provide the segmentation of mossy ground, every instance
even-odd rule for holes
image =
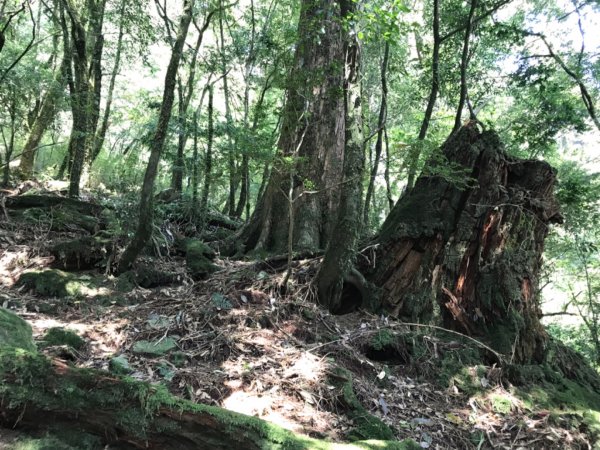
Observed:
[[[102,374],[91,370],[75,369],[57,374],[44,356],[15,349],[8,348],[0,350],[0,394],[9,406],[5,409],[16,414],[26,405],[32,410],[37,410],[46,415],[60,417],[61,413],[67,412],[67,418],[74,414],[79,416],[80,425],[93,423],[95,414],[112,412],[116,427],[126,434],[140,440],[149,439],[157,433],[177,435],[179,424],[176,420],[167,421],[162,411],[171,410],[180,415],[189,414],[203,414],[211,417],[225,433],[222,437],[211,437],[207,432],[207,439],[215,439],[215,443],[227,439],[237,442],[252,442],[260,448],[271,449],[308,449],[359,448],[370,449],[385,448],[408,449],[417,448],[413,442],[395,442],[371,441],[357,442],[354,447],[320,441],[297,435],[256,418],[242,415],[211,406],[196,404],[176,398],[161,386],[153,386],[128,379],[102,381]],[[364,410],[353,398],[350,387],[343,387],[345,400],[353,404],[358,418]],[[36,442],[42,446],[54,442],[54,438]],[[364,433],[375,433],[370,427]],[[384,432],[393,440],[393,434]],[[62,448],[71,449],[67,444]]]
[[[35,351],[35,345],[33,341],[31,326],[21,318],[10,311],[0,307],[0,348],[7,347],[12,347],[19,348],[31,351]]]

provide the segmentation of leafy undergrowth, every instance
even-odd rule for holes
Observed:
[[[315,305],[311,281],[318,267],[319,259],[296,260],[291,283],[283,295],[279,285],[285,276],[280,261],[262,262],[216,259],[220,270],[204,281],[194,281],[186,274],[184,257],[146,258],[146,265],[177,275],[175,284],[148,289],[93,271],[76,274],[86,280],[86,289],[73,291],[62,298],[46,297],[17,281],[25,269],[42,270],[51,263],[40,240],[40,233],[47,241],[76,236],[77,232],[57,232],[14,219],[1,227],[0,282],[5,286],[0,303],[18,312],[32,324],[41,349],[49,355],[66,359],[76,366],[98,368],[129,375],[135,379],[164,384],[172,392],[187,399],[259,417],[308,436],[339,441],[369,439],[412,438],[423,448],[586,448],[593,446],[599,422],[596,399],[557,379],[554,384],[543,384],[540,379],[514,387],[505,369],[495,365],[493,357],[459,336],[424,327],[413,327],[362,311],[335,317]],[[83,346],[72,347],[73,338],[56,328],[74,331],[86,341]],[[60,343],[60,335],[70,337]]]

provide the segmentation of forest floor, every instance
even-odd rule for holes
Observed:
[[[319,264],[318,258],[295,261],[290,284],[284,294],[279,287],[286,272],[283,261],[242,261],[217,258],[214,262],[221,268],[206,280],[196,281],[189,277],[182,256],[143,257],[145,264],[177,275],[175,284],[148,289],[137,286],[126,292],[116,292],[114,278],[97,270],[76,273],[80,280],[93,280],[83,292],[62,298],[40,294],[17,283],[20,275],[29,270],[40,270],[53,264],[46,249],[54,242],[84,235],[81,229],[55,231],[43,221],[33,222],[10,210],[0,225],[0,305],[12,309],[29,322],[40,345],[48,329],[58,327],[74,331],[86,341],[79,349],[60,345],[45,346],[43,352],[79,367],[114,370],[115,366],[135,379],[166,385],[173,393],[196,402],[214,405],[258,417],[311,437],[340,441],[348,440],[354,423],[337,401],[331,382],[340,366],[352,373],[354,392],[364,407],[391,427],[399,439],[412,438],[424,448],[440,449],[521,448],[591,448],[590,437],[581,423],[539,408],[516,394],[514,387],[501,381],[496,366],[471,366],[464,360],[458,369],[447,361],[460,361],[468,344],[454,336],[444,339],[426,327],[417,328],[363,311],[336,317],[315,304],[311,283]],[[402,335],[420,349],[420,357],[401,345],[389,345],[389,336]],[[6,441],[16,439],[12,432],[0,429],[0,448],[12,448]],[[465,385],[465,374],[474,382]]]

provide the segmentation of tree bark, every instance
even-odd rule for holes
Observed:
[[[122,0],[122,3],[120,11],[121,17],[119,24],[119,32],[117,40],[117,44],[114,63],[107,93],[106,103],[101,123],[96,135],[91,156],[90,165],[93,164],[102,150],[110,122],[110,117],[114,92],[117,77],[119,73],[121,58],[122,46],[124,35],[124,24],[125,20],[123,17],[127,0]]]
[[[436,103],[439,90],[439,65],[441,40],[440,33],[439,0],[433,0],[433,45],[431,69],[432,83],[425,114],[420,129],[416,145],[413,145],[410,151],[408,166],[407,191],[412,190],[417,175],[418,163],[422,152],[423,144],[427,135],[433,112]]]
[[[387,95],[388,91],[387,84],[387,69],[389,58],[389,43],[386,40],[383,59],[381,66],[381,102],[378,120],[377,139],[375,147],[375,157],[371,171],[369,181],[364,207],[363,222],[366,226],[368,224],[369,216],[369,212],[371,200],[374,193],[376,179],[382,152],[383,146],[384,129],[387,116]]]
[[[556,172],[544,161],[520,160],[507,156],[497,135],[490,131],[481,132],[481,124],[471,121],[448,139],[441,150],[453,169],[451,175],[430,161],[427,172],[417,180],[414,189],[400,199],[384,223],[376,242],[375,259],[371,253],[364,254],[372,263],[361,268],[367,279],[381,289],[381,302],[392,314],[411,321],[428,321],[434,319],[434,309],[439,308],[444,326],[489,340],[492,347],[519,362],[539,360],[546,341],[546,335],[540,323],[538,280],[543,247],[549,224],[562,220],[553,194]]]
[[[201,195],[200,207],[200,211],[203,217],[206,217],[208,210],[208,197],[209,197],[212,179],[212,150],[214,134],[213,105],[213,86],[209,84],[208,91],[209,89],[208,106],[208,119],[207,142],[207,146],[205,155],[204,170],[204,182]]]
[[[461,59],[460,72],[460,89],[459,100],[454,124],[453,133],[457,131],[460,127],[462,122],[462,114],[465,103],[468,97],[467,70],[470,56],[469,53],[469,47],[474,15],[477,4],[477,0],[471,0],[471,2],[465,28],[465,34]]]
[[[125,250],[119,262],[117,272],[121,273],[129,269],[150,238],[152,233],[154,207],[153,209],[154,185],[159,163],[165,142],[173,106],[177,72],[189,26],[192,19],[194,0],[184,0],[184,8],[180,21],[177,36],[166,73],[163,96],[156,130],[150,145],[150,155],[142,187],[139,210],[139,222],[134,237]]]
[[[344,101],[345,115],[345,152],[343,178],[344,187],[341,194],[339,211],[333,234],[317,276],[316,284],[320,303],[326,306],[333,312],[339,311],[343,303],[344,287],[351,283],[349,275],[354,271],[354,262],[361,230],[362,184],[365,160],[361,112],[361,94],[359,78],[360,70],[360,48],[352,29],[344,32],[345,62]],[[343,19],[350,19],[355,11],[355,3],[351,0],[342,0],[340,3]],[[358,285],[351,288],[362,289],[362,283]],[[386,64],[385,62],[381,71],[384,73]]]
[[[269,181],[250,221],[240,235],[246,251],[257,249],[275,252],[283,252],[287,250],[289,217],[288,200],[290,170],[295,171],[292,188],[294,201],[293,214],[294,226],[293,245],[296,250],[312,250],[325,248],[329,241],[337,215],[342,176],[345,133],[344,100],[342,92],[344,51],[341,35],[340,10],[338,2],[333,0],[303,0],[299,24],[299,40],[296,50],[294,67],[288,76],[286,98],[278,147],[278,159],[274,164]]]
[[[36,153],[45,132],[56,116],[56,104],[60,96],[64,91],[67,66],[70,62],[70,58],[64,54],[61,65],[51,85],[43,98],[41,108],[33,123],[30,133],[22,152],[19,170],[22,178],[27,179],[32,178],[35,158]]]

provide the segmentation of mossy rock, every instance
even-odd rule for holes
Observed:
[[[195,279],[203,279],[220,268],[210,261],[215,257],[214,251],[209,246],[198,240],[189,240],[186,245],[186,262],[189,273]]]
[[[82,270],[94,268],[106,260],[110,251],[112,244],[112,240],[107,238],[102,233],[101,235],[84,237],[79,239],[60,242],[54,245],[49,249],[51,254],[55,257],[55,265],[65,270]]]
[[[42,346],[59,346],[66,345],[76,350],[80,350],[86,345],[86,341],[73,331],[58,327],[54,327],[47,330],[42,340]]]
[[[134,275],[136,283],[140,286],[147,289],[173,284],[180,281],[180,275],[176,273],[162,271],[154,268],[148,265],[143,265],[136,269]]]
[[[33,339],[31,326],[24,320],[15,314],[5,309],[0,307],[0,348],[7,347],[19,348],[34,352],[36,349]]]
[[[36,270],[23,273],[18,280],[18,285],[34,291],[37,295],[60,298],[81,295],[86,291],[89,280],[84,280],[72,274],[55,269],[49,269],[40,271]]]

